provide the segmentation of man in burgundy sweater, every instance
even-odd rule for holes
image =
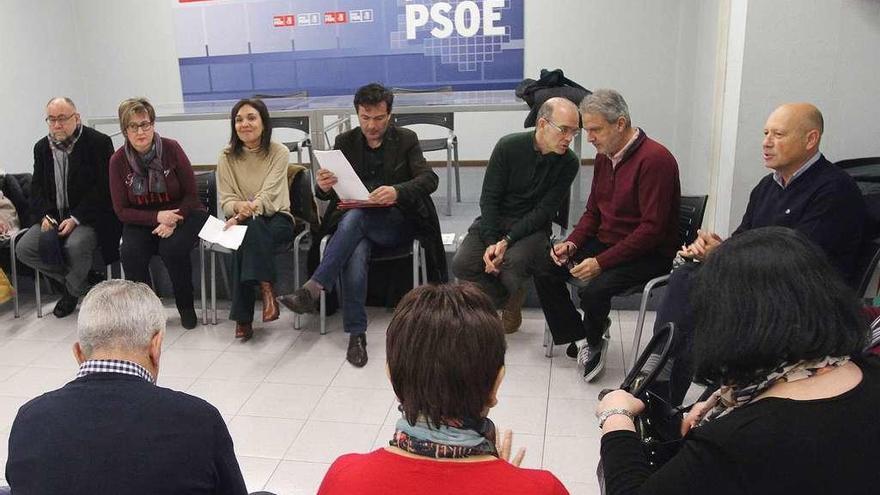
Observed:
[[[598,90],[580,103],[584,132],[597,151],[590,195],[584,213],[567,239],[553,246],[543,262],[545,267],[535,278],[535,284],[547,322],[556,344],[568,343],[567,355],[584,365],[584,380],[591,381],[602,371],[607,351],[610,303],[613,296],[669,271],[679,242],[678,221],[680,188],[677,161],[664,146],[649,138],[642,129],[632,127],[627,104],[621,95],[613,90]],[[569,296],[566,283],[572,277],[577,281],[579,297],[584,314],[582,320]]]

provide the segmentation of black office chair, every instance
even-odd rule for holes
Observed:
[[[403,127],[415,125],[430,125],[442,127],[448,130],[448,135],[444,138],[420,139],[419,143],[423,152],[446,150],[447,158],[447,201],[446,216],[451,215],[452,171],[454,166],[456,201],[461,203],[461,196],[458,145],[457,137],[454,132],[454,113],[430,113],[392,114],[392,124],[398,127]],[[392,88],[392,92],[399,94],[404,94],[438,92],[452,92],[452,86],[444,86],[438,88],[420,89]]]

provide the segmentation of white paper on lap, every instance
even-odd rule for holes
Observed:
[[[213,216],[209,216],[199,233],[199,238],[211,243],[220,245],[228,249],[235,250],[241,245],[248,226],[235,225],[224,231],[223,229],[225,222]]]

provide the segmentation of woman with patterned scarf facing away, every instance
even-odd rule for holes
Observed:
[[[692,344],[698,378],[722,385],[707,401],[696,404],[682,423],[683,440],[679,453],[652,475],[631,418],[643,410],[642,402],[620,389],[605,396],[596,409],[602,431],[601,454],[607,494],[667,494],[701,493],[724,494],[866,494],[880,491],[880,474],[875,461],[880,443],[880,369],[877,359],[861,356],[869,330],[856,296],[829,263],[822,251],[802,234],[783,227],[765,227],[732,237],[713,252],[700,272],[693,298],[696,327]]]
[[[401,300],[387,329],[387,370],[402,413],[388,446],[366,454],[344,454],[331,465],[318,491],[319,495],[374,495],[394,493],[447,494],[563,495],[569,493],[551,472],[518,467],[524,456],[523,449],[509,462],[511,438],[509,431],[497,436],[494,424],[486,416],[497,403],[497,393],[504,376],[505,335],[491,299],[474,284],[461,283],[445,285],[424,285],[412,290]]]
[[[152,255],[159,255],[168,270],[182,326],[188,329],[194,328],[197,322],[194,306],[190,253],[196,244],[199,232],[208,216],[198,199],[194,176],[189,159],[176,141],[162,137],[154,130],[155,114],[153,106],[144,98],[133,98],[122,101],[117,112],[125,141],[110,159],[110,188],[115,213],[123,225],[121,252],[122,263],[127,279],[147,283],[149,279],[149,263]]]
[[[274,254],[276,247],[292,241],[294,236],[294,224],[290,209],[290,201],[287,177],[289,150],[282,144],[271,141],[272,125],[267,107],[260,99],[243,99],[236,103],[231,112],[231,132],[229,145],[221,153],[217,164],[218,191],[221,207],[227,218],[226,225],[246,225],[247,229],[242,244],[234,253],[232,305],[229,318],[236,322],[235,337],[247,340],[253,335],[253,317],[255,298],[255,286],[259,286],[262,302],[262,322],[275,321],[279,316],[273,285],[277,275]]]

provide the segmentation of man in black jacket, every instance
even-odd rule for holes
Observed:
[[[87,291],[87,280],[96,247],[101,246],[104,263],[111,263],[118,258],[118,246],[121,227],[112,211],[108,181],[108,163],[114,150],[111,140],[108,136],[83,125],[74,103],[67,97],[58,97],[48,101],[45,118],[49,128],[48,135],[39,140],[34,147],[34,169],[31,187],[31,210],[36,223],[19,240],[16,250],[17,257],[25,264],[40,271],[63,285],[63,294],[52,312],[59,318],[67,316],[75,310],[78,299]],[[62,260],[47,256],[48,239],[54,236],[49,231],[55,231],[60,241]]]
[[[320,169],[316,176],[316,198],[330,201],[322,222],[321,235],[333,234],[326,247],[322,261],[309,280],[292,294],[281,299],[283,304],[297,313],[315,312],[321,290],[330,290],[341,276],[342,282],[343,322],[345,331],[350,334],[346,360],[359,368],[367,364],[366,339],[367,317],[365,309],[368,266],[371,250],[376,247],[392,247],[412,242],[415,237],[428,241],[426,247],[429,253],[429,279],[443,282],[447,278],[438,217],[430,195],[437,187],[438,177],[427,164],[415,133],[410,130],[389,125],[394,93],[379,84],[373,83],[360,88],[353,99],[360,126],[337,137],[333,148],[342,151],[370,193],[371,208],[346,209],[333,189],[338,180],[330,170]]]
[[[246,490],[227,427],[218,410],[202,399],[155,385],[166,323],[165,312],[157,296],[144,284],[122,280],[112,280],[98,284],[84,298],[77,322],[78,340],[72,349],[80,367],[76,378],[63,387],[33,399],[20,408],[10,431],[6,478],[14,493],[37,495],[46,494],[154,494],[167,493],[208,494],[245,494]]]

